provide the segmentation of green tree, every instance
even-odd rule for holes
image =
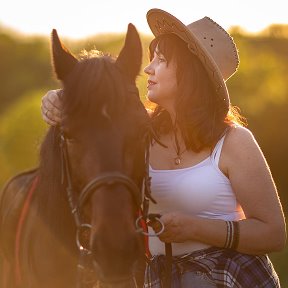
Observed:
[[[38,153],[39,145],[46,130],[47,126],[42,119],[40,113],[40,99],[44,92],[43,90],[39,91],[32,91],[26,95],[22,96],[20,100],[14,103],[0,118],[0,165],[0,184],[2,185],[13,175],[20,172],[37,166],[38,162]]]
[[[41,89],[55,86],[55,81],[52,75],[49,46],[49,42],[43,38],[32,38],[18,37],[2,32],[0,35],[0,57],[1,61],[0,70],[0,77],[1,81],[0,90],[0,113],[2,113],[6,108],[31,89]]]

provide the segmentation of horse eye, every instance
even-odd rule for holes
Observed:
[[[65,130],[63,131],[62,132],[66,141],[70,143],[75,142],[76,139],[69,131]]]
[[[69,143],[73,143],[77,142],[75,138],[68,136],[70,137],[66,137],[67,142]]]

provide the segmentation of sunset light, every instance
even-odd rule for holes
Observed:
[[[151,35],[145,16],[147,11],[152,8],[159,8],[172,13],[186,24],[203,17],[208,16],[220,24],[223,28],[228,29],[232,26],[240,26],[243,30],[253,33],[261,31],[271,24],[288,24],[287,11],[285,7],[285,0],[265,1],[257,0],[251,1],[245,0],[241,1],[221,0],[219,1],[211,0],[192,2],[188,5],[187,1],[180,0],[176,1],[155,0],[137,1],[130,1],[126,0],[120,1],[113,0],[101,1],[92,0],[76,1],[75,0],[69,1],[65,0],[61,1],[54,0],[46,1],[29,0],[23,1],[12,0],[2,2],[0,12],[0,25],[26,34],[49,34],[54,27],[60,31],[62,35],[73,38],[81,38],[101,33],[121,33],[125,31],[129,22],[134,23],[141,33]]]
[[[14,0],[0,0],[0,288],[127,287],[255,287],[288,288],[287,260],[288,194],[287,168],[288,158],[288,77],[288,25],[287,0]]]

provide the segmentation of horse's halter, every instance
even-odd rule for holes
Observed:
[[[124,174],[116,171],[102,173],[85,185],[81,192],[78,198],[73,188],[73,186],[70,168],[69,157],[66,139],[63,133],[61,133],[60,138],[61,138],[60,143],[62,167],[62,185],[65,177],[67,183],[66,190],[71,211],[74,217],[75,222],[77,229],[83,225],[81,217],[81,211],[84,205],[97,188],[104,186],[114,185],[115,183],[119,184],[123,184],[131,193],[133,197],[135,203],[138,208],[142,203],[142,196],[139,188],[133,180]]]
[[[76,241],[79,251],[77,288],[88,287],[92,287],[95,282],[95,272],[92,263],[92,252],[89,247],[85,247],[81,240],[81,234],[84,233],[90,232],[91,225],[83,222],[81,215],[82,210],[84,205],[93,193],[96,193],[97,189],[104,186],[108,186],[116,184],[124,185],[131,193],[137,208],[142,211],[141,219],[147,219],[149,207],[149,201],[156,202],[152,197],[150,188],[151,180],[149,176],[149,149],[151,141],[151,134],[149,130],[144,137],[145,145],[145,170],[143,182],[143,187],[139,187],[133,180],[126,175],[117,171],[102,173],[85,185],[78,197],[78,194],[73,187],[71,172],[71,167],[69,161],[69,155],[67,147],[67,141],[64,133],[60,127],[61,170],[62,172],[61,182],[66,184],[66,192],[71,211],[73,215],[76,227]]]

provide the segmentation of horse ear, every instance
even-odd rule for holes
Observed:
[[[58,79],[62,81],[63,81],[72,70],[75,65],[78,61],[71,53],[61,42],[57,33],[56,29],[53,29],[52,32],[51,36],[52,46],[52,59],[55,73],[56,73]]]
[[[127,76],[130,81],[135,82],[136,78],[139,74],[142,62],[142,47],[140,37],[134,25],[130,23],[129,23],[125,40],[125,43],[116,61],[116,63],[120,68]]]

